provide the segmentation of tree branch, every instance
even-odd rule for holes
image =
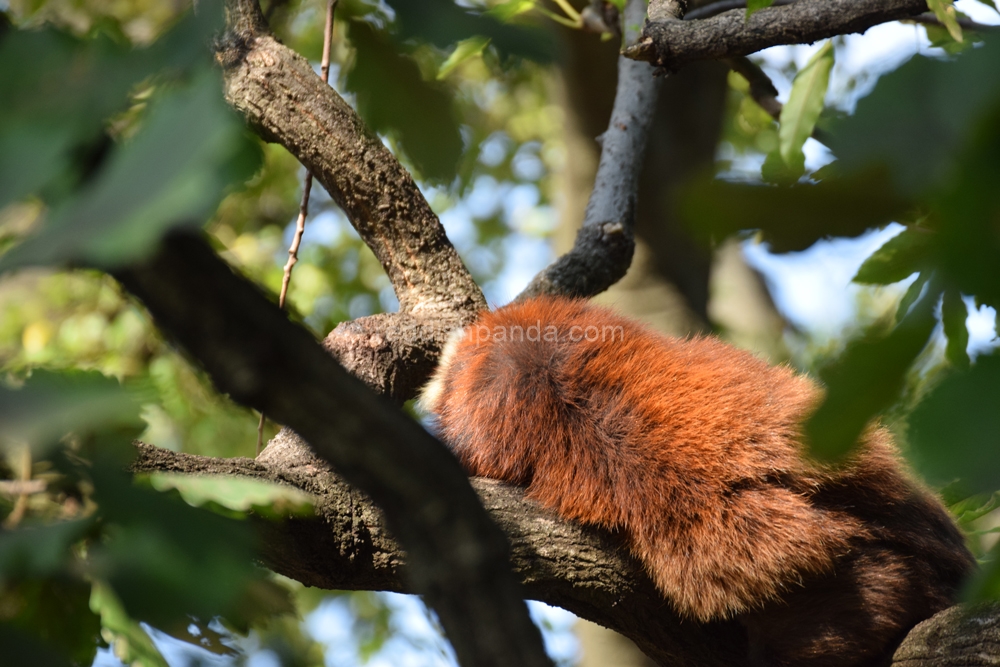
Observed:
[[[369,381],[372,387],[400,402],[412,397],[429,373],[449,331],[472,320],[486,305],[484,297],[448,239],[438,219],[409,174],[348,104],[314,72],[308,61],[275,40],[268,31],[256,0],[227,0],[229,31],[216,45],[216,55],[224,70],[227,100],[242,113],[262,138],[281,144],[300,160],[336,201],[385,269],[400,303],[400,314],[364,318],[335,329],[325,344],[350,372]]]
[[[619,57],[617,91],[608,130],[599,138],[602,148],[595,184],[588,203],[583,223],[572,249],[536,276],[517,298],[521,300],[543,294],[553,294],[588,297],[604,291],[625,275],[631,262],[634,249],[634,228],[639,174],[662,80],[653,77],[654,69],[646,64]],[[632,26],[641,25],[645,17],[646,7],[644,0],[629,0],[623,18],[626,31],[626,40],[630,42],[638,36]],[[679,3],[671,3],[672,10],[678,18],[683,12]]]
[[[744,10],[734,9],[700,21],[650,20],[645,26],[641,40],[624,52],[627,57],[652,63],[670,71],[695,60],[718,59],[746,55],[768,47],[783,44],[810,43],[837,35],[862,32],[877,24],[917,16],[927,11],[926,0],[801,0],[784,6],[774,6],[759,10],[746,20]]]
[[[200,238],[174,233],[166,238],[155,255],[116,274],[125,287],[142,299],[160,326],[203,364],[218,388],[238,401],[265,413],[299,433],[317,454],[334,465],[344,478],[368,494],[383,509],[387,526],[408,554],[407,581],[437,611],[462,665],[548,665],[539,634],[527,615],[523,591],[508,569],[509,548],[501,531],[489,519],[454,456],[415,422],[346,372],[304,329],[293,324],[248,281],[236,275]]]
[[[512,546],[511,564],[530,598],[552,604],[628,636],[657,663],[674,667],[742,667],[748,665],[744,632],[736,621],[703,625],[677,618],[638,564],[611,533],[565,521],[524,498],[522,489],[479,477],[471,482],[487,511],[506,534]],[[381,513],[369,500],[311,457],[293,434],[287,430],[278,435],[260,460],[211,458],[177,453],[137,442],[138,457],[132,467],[137,472],[171,472],[243,475],[289,484],[315,495],[317,517],[276,522],[261,520],[256,524],[262,535],[263,557],[268,568],[306,584],[326,589],[410,591],[398,573],[407,558],[386,531]],[[946,610],[914,628],[895,654],[892,667],[994,666],[1000,640],[1000,604],[966,610],[960,606]]]

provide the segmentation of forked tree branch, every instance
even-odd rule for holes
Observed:
[[[539,632],[528,617],[523,591],[509,570],[507,540],[486,514],[455,457],[416,422],[350,375],[302,328],[294,324],[246,280],[235,274],[201,238],[177,234],[166,237],[155,255],[116,274],[125,287],[143,301],[161,329],[176,340],[203,365],[220,391],[292,428],[306,440],[316,454],[334,466],[352,484],[369,495],[383,510],[387,526],[408,554],[407,584],[436,610],[462,665],[523,665],[540,667],[551,664],[544,652]]]

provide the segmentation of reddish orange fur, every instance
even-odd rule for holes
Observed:
[[[681,615],[704,621],[738,615],[748,629],[752,654],[760,665],[862,665],[881,660],[911,626],[949,604],[955,590],[973,563],[960,535],[939,503],[904,473],[886,429],[869,427],[854,458],[843,468],[824,470],[803,457],[800,425],[821,394],[814,382],[784,366],[775,367],[710,337],[668,339],[614,313],[578,300],[539,298],[486,313],[449,347],[427,401],[437,419],[441,437],[452,447],[470,473],[527,486],[528,495],[564,517],[621,532],[660,590]]]

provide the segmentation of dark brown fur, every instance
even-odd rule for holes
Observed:
[[[961,536],[938,501],[905,473],[887,429],[870,426],[851,460],[839,469],[824,469],[802,456],[801,424],[821,394],[814,382],[784,366],[775,367],[710,337],[679,339],[663,337],[632,321],[583,301],[541,297],[485,314],[451,344],[424,401],[436,416],[441,437],[452,447],[470,473],[526,486],[529,496],[569,519],[620,531],[678,613],[701,621],[738,616],[747,628],[755,663],[771,665],[866,665],[881,662],[910,627],[950,604],[957,586],[974,565]]]

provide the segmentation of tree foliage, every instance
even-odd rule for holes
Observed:
[[[251,629],[288,664],[319,664],[319,650],[290,615],[319,605],[319,598],[254,566],[256,522],[310,513],[310,498],[295,490],[243,479],[126,474],[133,438],[215,457],[251,453],[255,436],[255,416],[214,391],[202,372],[157,333],[148,314],[108,274],[151,253],[169,229],[205,228],[222,257],[267,290],[278,291],[287,224],[295,212],[300,168],[284,149],[258,140],[226,104],[211,49],[224,24],[217,2],[174,14],[173,3],[151,1],[107,12],[102,3],[10,3],[15,26],[0,30],[0,363],[5,374],[0,393],[0,516],[0,653],[14,665],[87,665],[107,643],[128,664],[166,665],[152,638],[159,631],[218,654],[233,655],[234,637]],[[884,77],[849,116],[824,108],[835,47],[829,42],[797,76],[777,126],[751,99],[744,82],[733,79],[727,142],[764,160],[761,174],[750,182],[724,178],[724,166],[685,187],[676,206],[694,235],[710,245],[734,235],[758,234],[776,252],[796,251],[830,237],[851,237],[896,221],[904,229],[864,261],[854,281],[872,286],[908,282],[897,312],[846,343],[841,354],[819,370],[827,397],[806,426],[813,455],[834,462],[847,453],[872,417],[891,415],[918,470],[944,492],[972,536],[997,505],[1000,353],[968,356],[967,308],[1000,305],[1000,43],[962,34],[950,3],[932,4],[948,35],[927,31],[956,55],[915,57]],[[556,52],[533,3],[501,3],[490,12],[472,12],[449,1],[377,3],[345,0],[337,11],[339,84],[366,122],[417,176],[439,215],[454,215],[453,239],[480,284],[494,282],[511,258],[511,231],[541,239],[551,228],[554,174],[562,165],[561,118],[548,69]],[[321,336],[338,323],[395,307],[391,287],[370,250],[351,232],[328,195],[313,195],[317,240],[304,248],[290,294],[291,317]],[[272,27],[286,42],[312,59],[318,55],[319,3],[273,0]],[[373,653],[390,633],[386,607],[375,598],[360,596],[354,602],[366,624],[361,655]],[[978,600],[1000,594],[1000,560],[995,547],[968,595]],[[817,170],[807,169],[803,146],[819,127],[836,160]],[[747,15],[772,4],[748,2]]]

